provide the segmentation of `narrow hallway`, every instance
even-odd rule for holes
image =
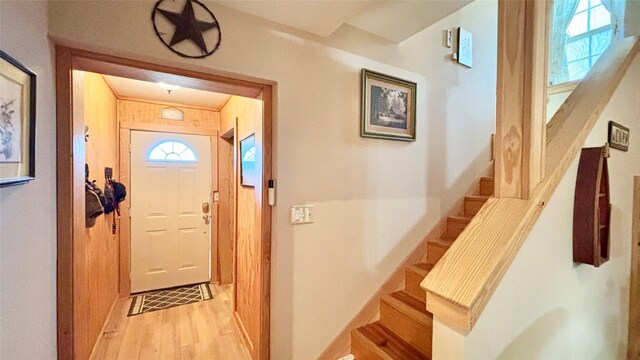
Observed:
[[[251,359],[232,318],[233,285],[218,285],[212,284],[211,287],[214,297],[210,300],[127,317],[131,299],[123,299],[116,302],[94,349],[91,359],[98,360],[124,359],[128,360],[141,359]]]

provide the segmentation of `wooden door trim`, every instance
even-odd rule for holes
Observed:
[[[637,359],[640,354],[640,305],[637,304],[637,301],[640,296],[640,176],[635,176],[633,180],[633,199],[632,222],[632,240],[630,286],[629,309],[628,340],[628,350],[627,359]]]
[[[119,124],[120,128],[128,129],[138,131],[158,132],[165,133],[173,133],[189,135],[213,136],[217,137],[218,131],[212,128],[200,128],[180,126],[159,124],[142,123],[128,122],[120,122]]]
[[[121,204],[120,231],[119,267],[120,268],[119,277],[120,299],[130,296],[131,292],[130,265],[130,252],[131,230],[130,207],[130,197],[126,197],[124,202]],[[119,127],[120,139],[120,182],[128,189],[130,189],[131,176],[130,171],[131,157],[130,153],[131,137],[131,129]]]
[[[57,146],[56,150],[57,166],[57,349],[59,360],[75,359],[76,340],[74,330],[74,241],[82,238],[84,229],[84,158],[75,153],[84,149],[84,120],[73,116],[72,80],[72,70],[82,70],[149,81],[169,80],[192,87],[235,95],[262,99],[264,104],[263,127],[264,144],[262,185],[265,190],[260,192],[260,230],[262,245],[260,276],[263,281],[261,292],[260,311],[261,332],[257,355],[258,359],[269,359],[270,345],[270,309],[271,209],[267,201],[267,182],[272,173],[271,143],[272,139],[272,84],[266,82],[262,83],[208,73],[194,71],[86,51],[57,45],[56,50],[56,88]],[[121,246],[120,256],[125,255],[123,249],[127,246]],[[121,280],[120,289],[126,289]],[[121,127],[120,131],[131,129]]]

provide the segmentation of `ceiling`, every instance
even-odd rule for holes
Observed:
[[[186,105],[202,107],[219,110],[227,101],[230,95],[214,92],[181,87],[171,91],[171,93],[159,86],[158,83],[119,77],[108,75],[103,75],[118,97],[142,99]]]
[[[285,25],[323,37],[327,37],[334,33],[344,23],[376,35],[398,44],[468,4],[473,0],[419,0],[385,1],[362,0],[350,1],[315,0],[299,0],[267,1],[249,0],[245,1],[231,0],[220,0],[222,5],[271,21]]]

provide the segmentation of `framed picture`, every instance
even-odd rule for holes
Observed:
[[[240,169],[241,185],[248,187],[255,187],[256,179],[256,155],[255,138],[255,134],[252,134],[240,141],[240,162],[241,164]]]
[[[22,184],[34,179],[35,175],[35,131],[36,87],[36,74],[2,51],[0,51],[0,110],[2,118],[0,122],[0,186],[4,186]]]
[[[628,128],[621,125],[613,121],[609,121],[608,126],[608,137],[609,147],[624,151],[628,151],[629,142],[629,138],[630,132]]]
[[[472,33],[462,28],[458,28],[458,63],[467,67],[471,68],[473,65],[473,40]]]
[[[410,141],[416,141],[416,83],[363,69],[362,74],[362,110],[361,136],[366,137]]]

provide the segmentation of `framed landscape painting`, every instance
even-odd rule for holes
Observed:
[[[0,112],[2,117],[0,121],[0,186],[14,185],[24,183],[34,179],[35,173],[35,120],[36,74],[2,51],[0,51]]]
[[[361,136],[366,137],[410,141],[416,141],[416,113],[415,109],[416,99],[416,83],[371,71],[363,68],[362,73],[362,109]]]

